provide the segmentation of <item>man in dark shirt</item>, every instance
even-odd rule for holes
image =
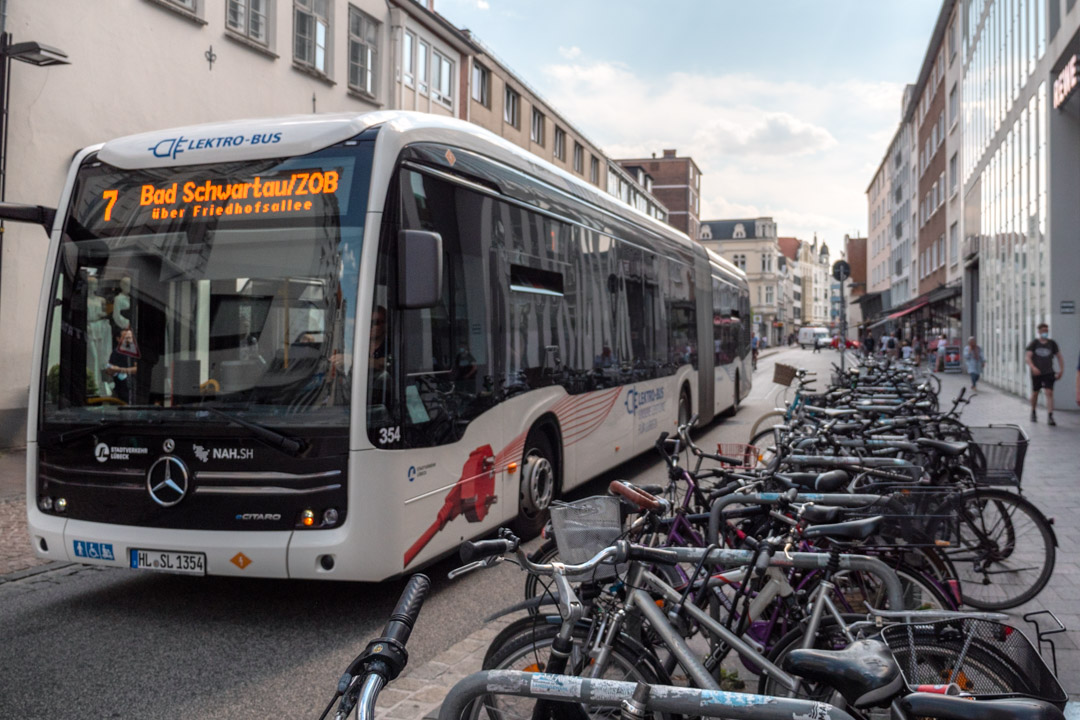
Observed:
[[[117,346],[111,354],[108,363],[105,367],[105,373],[109,375],[114,385],[113,396],[127,404],[135,404],[135,383],[134,376],[138,370],[138,350],[134,342],[132,330],[128,327],[121,329],[117,332]]]
[[[1064,366],[1064,360],[1057,343],[1049,338],[1047,323],[1041,323],[1038,327],[1038,337],[1026,347],[1026,362],[1032,374],[1031,421],[1037,422],[1036,410],[1040,388],[1045,391],[1048,414],[1048,424],[1052,426],[1056,425],[1053,415],[1054,408],[1053,395],[1054,382],[1062,377]],[[1055,373],[1053,360],[1056,356],[1061,370]]]

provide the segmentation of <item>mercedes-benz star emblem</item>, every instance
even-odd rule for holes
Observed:
[[[163,448],[166,453],[171,453],[175,448],[175,442],[171,439],[166,439],[163,444]]]
[[[185,496],[188,490],[189,476],[188,470],[184,463],[177,457],[167,455],[160,458],[152,464],[147,473],[147,488],[151,498],[154,502],[163,507],[170,507],[179,503]]]

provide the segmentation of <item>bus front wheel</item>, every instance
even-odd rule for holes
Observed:
[[[527,437],[521,470],[519,506],[518,516],[513,524],[514,532],[524,539],[536,536],[543,529],[548,517],[548,509],[555,495],[557,482],[556,456],[548,435],[542,430],[534,428]]]

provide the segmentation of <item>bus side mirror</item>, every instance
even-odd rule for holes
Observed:
[[[418,230],[401,230],[398,235],[398,305],[405,309],[418,309],[434,307],[439,303],[442,295],[442,239],[438,233]]]
[[[0,203],[0,220],[38,224],[42,226],[47,235],[51,235],[56,213],[56,209],[42,206],[11,203]]]

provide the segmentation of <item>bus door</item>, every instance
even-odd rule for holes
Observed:
[[[408,450],[401,458],[406,476],[404,536],[406,540],[405,566],[439,553],[502,522],[501,503],[516,506],[517,496],[507,497],[499,490],[496,457],[506,441],[499,403],[498,364],[493,356],[492,335],[500,323],[492,317],[491,223],[483,218],[492,214],[493,199],[462,186],[415,170],[399,171],[399,224],[388,226],[376,281],[369,364],[369,439],[378,448]],[[418,309],[396,307],[395,241],[398,228],[439,232],[443,251],[442,299],[435,307]]]

